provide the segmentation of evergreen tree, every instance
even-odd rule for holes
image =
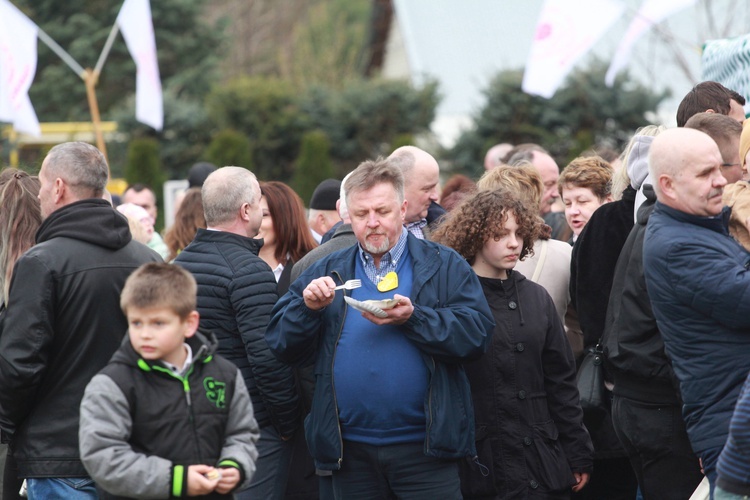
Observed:
[[[314,130],[304,134],[299,155],[295,164],[295,173],[290,185],[299,195],[304,200],[309,200],[318,184],[326,179],[336,177],[330,155],[330,141],[324,132],[320,130]]]
[[[240,166],[253,171],[252,159],[251,144],[247,137],[243,134],[234,130],[226,129],[217,133],[209,145],[204,156],[208,162],[221,166]]]
[[[532,142],[544,146],[557,160],[558,164],[564,165],[588,148],[601,144],[616,148],[623,146],[637,128],[651,124],[646,113],[655,110],[668,93],[657,94],[629,80],[627,73],[620,74],[611,88],[603,84],[607,66],[602,61],[596,61],[589,68],[576,70],[550,100],[521,91],[522,72],[518,70],[500,72],[491,82],[485,91],[486,103],[474,118],[474,127],[464,132],[446,156],[453,161],[453,170],[475,176],[482,174],[484,153],[493,145],[502,142],[516,144]]]

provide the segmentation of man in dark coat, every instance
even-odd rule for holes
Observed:
[[[102,198],[108,177],[107,161],[99,150],[86,143],[75,142],[61,144],[52,148],[43,162],[39,177],[41,184],[39,195],[43,222],[36,235],[37,243],[18,260],[11,284],[7,310],[0,335],[0,423],[4,432],[12,435],[10,448],[18,464],[19,476],[27,479],[30,497],[41,498],[96,498],[96,490],[80,460],[78,437],[79,407],[86,385],[118,348],[127,329],[127,322],[119,307],[120,293],[129,274],[143,263],[162,261],[156,253],[132,239],[127,220]]]
[[[727,181],[722,174],[722,158],[716,143],[707,135],[696,130],[680,128],[665,131],[654,140],[649,156],[649,166],[657,197],[657,201],[646,230],[643,249],[644,269],[647,287],[657,324],[680,385],[685,423],[692,448],[701,459],[705,473],[713,488],[716,478],[716,462],[728,435],[729,422],[741,388],[750,369],[750,344],[747,339],[750,327],[750,255],[728,233],[729,208],[722,205],[722,191]]]
[[[643,268],[643,242],[649,218],[653,210],[656,197],[650,184],[643,187],[646,200],[639,210],[637,223],[625,243],[616,266],[606,314],[605,331],[602,339],[609,372],[614,381],[612,408],[612,417],[615,433],[627,452],[644,498],[689,498],[703,477],[697,458],[691,449],[681,412],[682,404],[672,366],[664,351],[664,345],[654,316],[646,286]]]
[[[267,499],[283,498],[292,450],[290,439],[300,425],[300,406],[292,369],[278,361],[271,353],[263,337],[272,307],[277,299],[277,284],[270,267],[257,256],[263,241],[252,238],[257,235],[262,217],[259,203],[261,195],[258,182],[252,172],[240,167],[223,167],[210,174],[201,189],[207,229],[200,229],[193,240],[174,261],[192,273],[198,284],[197,308],[202,328],[214,333],[219,341],[218,353],[236,364],[242,373],[250,395],[261,433],[257,446],[259,455],[256,472],[249,488],[238,494]]]

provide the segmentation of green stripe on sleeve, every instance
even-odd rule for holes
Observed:
[[[219,462],[218,467],[232,467],[240,470],[242,469],[240,465],[236,461],[228,459],[226,459]]]
[[[175,465],[173,470],[172,493],[172,497],[181,497],[183,493],[184,483],[184,466],[180,465]]]

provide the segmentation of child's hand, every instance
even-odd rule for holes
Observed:
[[[219,483],[219,479],[208,479],[205,474],[215,469],[210,466],[202,464],[198,465],[192,465],[188,467],[187,482],[187,492],[188,496],[192,496],[205,495],[214,491]]]
[[[226,494],[233,490],[236,487],[240,480],[240,471],[233,467],[229,467],[225,468],[221,468],[221,477],[216,488],[216,492],[222,494]]]

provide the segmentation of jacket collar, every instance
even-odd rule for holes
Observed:
[[[731,208],[727,206],[723,207],[722,211],[719,215],[712,217],[705,217],[697,216],[680,211],[657,201],[655,205],[654,213],[661,213],[679,222],[691,224],[708,229],[721,234],[728,235],[729,220],[731,215]]]
[[[421,240],[409,233],[407,236],[407,246],[414,270],[413,275],[411,298],[415,298],[418,292],[422,287],[437,271],[441,263],[440,256],[441,246],[426,240]],[[341,252],[342,257],[341,261],[342,267],[336,269],[337,263],[330,271],[335,274],[340,274],[339,278],[343,281],[354,276],[355,260],[359,258],[359,245],[357,244]]]
[[[211,242],[232,243],[245,247],[256,255],[258,255],[260,249],[263,245],[263,240],[251,238],[224,231],[210,230],[199,228],[196,234],[195,241]]]

